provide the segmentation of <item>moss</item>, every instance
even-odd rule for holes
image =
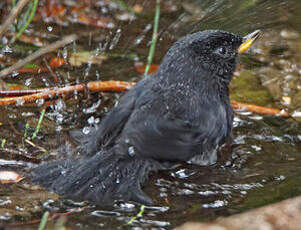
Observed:
[[[259,79],[250,71],[245,70],[241,72],[239,77],[234,77],[231,83],[231,88],[230,99],[242,102],[255,104],[258,105],[266,105],[272,102],[272,98],[267,89],[261,85],[261,83]]]

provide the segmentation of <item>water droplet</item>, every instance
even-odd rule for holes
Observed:
[[[56,117],[56,121],[61,124],[63,122],[64,118],[63,114],[58,113]]]
[[[87,120],[90,125],[94,124],[95,121],[94,116],[92,116]]]
[[[24,105],[25,102],[24,99],[20,98],[19,97],[16,101],[16,106],[20,106]]]
[[[135,155],[135,151],[133,146],[130,146],[128,149],[128,153],[130,156],[134,156]]]
[[[38,106],[42,106],[44,104],[45,100],[43,99],[38,99],[37,98],[36,103]]]
[[[59,132],[63,130],[63,127],[61,125],[57,125],[55,128],[56,131]]]
[[[66,106],[65,107],[65,102],[61,99],[59,99],[56,101],[55,108],[57,111],[63,111],[64,110]]]
[[[84,127],[82,131],[85,135],[86,133],[86,135],[90,133],[90,127]]]

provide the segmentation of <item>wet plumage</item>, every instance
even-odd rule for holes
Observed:
[[[216,163],[216,149],[231,135],[233,114],[229,101],[229,90],[228,86],[235,68],[238,48],[243,43],[243,37],[222,31],[209,30],[188,35],[178,40],[169,50],[165,56],[156,74],[144,78],[122,97],[118,105],[111,110],[102,121],[98,128],[88,135],[83,135],[76,131],[74,136],[79,140],[82,159],[74,160],[70,159],[43,164],[32,170],[32,181],[58,193],[87,200],[102,205],[109,204],[117,200],[134,201],[151,205],[152,201],[140,188],[147,178],[149,172],[171,168],[172,166],[181,162],[188,162],[200,165],[208,165]]]

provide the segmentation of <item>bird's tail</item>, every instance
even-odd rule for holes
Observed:
[[[31,173],[31,179],[33,183],[38,184],[59,194],[91,201],[97,204],[104,205],[111,204],[114,200],[133,201],[150,205],[153,201],[141,190],[141,185],[145,180],[150,172],[158,169],[158,163],[149,159],[128,156],[124,156],[117,154],[112,149],[107,152],[100,152],[91,157],[82,159],[74,160],[69,159],[47,163],[41,165],[33,169]]]

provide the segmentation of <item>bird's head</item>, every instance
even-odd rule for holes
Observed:
[[[257,38],[260,33],[259,29],[253,32],[244,37],[227,32],[218,30],[207,30],[188,35],[178,40],[168,51],[162,63],[163,69],[176,72],[181,75],[185,73],[195,75],[201,74],[201,76],[207,75],[217,77],[222,80],[228,82],[231,80],[233,72],[235,69],[237,56],[247,50]]]

